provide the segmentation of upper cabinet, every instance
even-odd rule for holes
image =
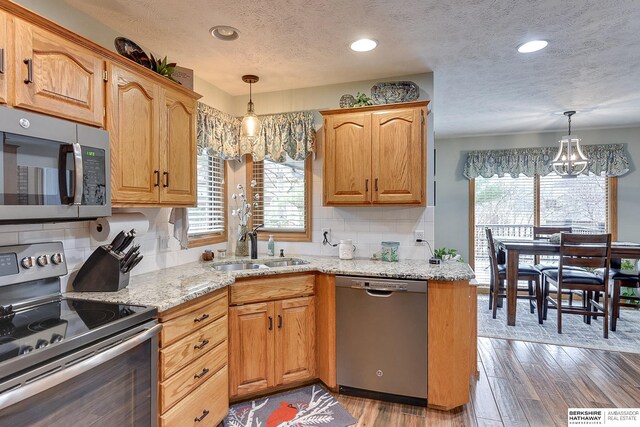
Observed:
[[[0,104],[6,104],[8,100],[7,97],[7,69],[8,48],[7,25],[7,16],[5,12],[0,11]]]
[[[347,205],[369,206],[374,205],[403,205],[426,206],[426,111],[427,101],[346,109],[323,111],[324,142],[323,201],[324,206]]]
[[[104,115],[104,80],[105,60],[100,55],[73,43],[50,32],[16,18],[14,26],[15,36],[14,72],[15,78],[15,106],[45,113],[93,125],[102,126]]]
[[[109,81],[107,95],[107,128],[110,132],[111,150],[112,206],[191,206],[196,204],[196,172],[195,99],[168,88],[164,88],[127,69],[110,63],[108,67]]]

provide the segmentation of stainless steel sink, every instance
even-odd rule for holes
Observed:
[[[243,262],[241,263],[231,263],[214,265],[214,269],[220,271],[228,271],[249,270],[256,269],[269,268],[268,265],[249,262]]]
[[[300,265],[309,264],[309,262],[301,259],[289,259],[287,260],[281,260],[265,261],[263,264],[269,267],[276,267],[295,266]]]

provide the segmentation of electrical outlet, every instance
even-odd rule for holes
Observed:
[[[322,236],[323,242],[322,240],[323,245],[327,245],[327,241],[331,242],[331,229],[329,228],[323,228],[322,231]],[[325,237],[325,233],[327,233],[326,236],[326,241],[324,237],[324,235]]]
[[[164,252],[169,251],[170,247],[169,246],[170,239],[171,237],[167,235],[168,236],[159,236],[158,239],[158,247],[160,252]]]
[[[415,230],[414,233],[415,246],[425,246],[426,244],[426,242],[422,241],[423,242],[418,242],[418,240],[424,240],[424,230]]]

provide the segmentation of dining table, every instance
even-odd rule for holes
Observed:
[[[560,242],[551,242],[547,239],[537,240],[532,239],[504,237],[496,236],[494,239],[498,248],[505,253],[507,270],[507,324],[515,327],[516,321],[518,270],[520,255],[554,255],[558,256],[560,252]],[[640,243],[624,242],[611,242],[611,260],[630,259],[640,259]]]

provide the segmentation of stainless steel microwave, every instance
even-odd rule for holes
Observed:
[[[105,131],[64,120],[0,106],[0,223],[40,222],[88,219],[111,215],[109,134]]]

